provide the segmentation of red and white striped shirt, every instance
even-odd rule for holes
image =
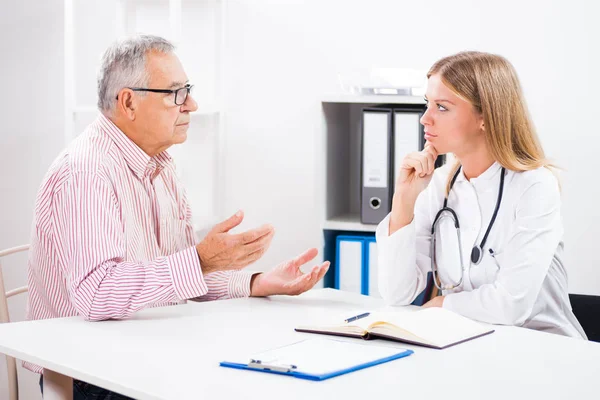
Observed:
[[[27,319],[32,320],[80,315],[89,320],[121,319],[145,307],[174,304],[185,299],[209,300],[249,296],[251,273],[238,271],[218,272],[202,275],[191,219],[191,212],[184,190],[176,176],[173,161],[166,151],[151,158],[107,118],[101,114],[54,162],[43,181],[37,196],[32,234],[28,273],[29,296]],[[42,368],[25,362],[25,367],[40,373]]]

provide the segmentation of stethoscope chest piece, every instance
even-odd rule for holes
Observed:
[[[472,248],[471,257],[471,261],[473,264],[478,265],[481,261],[483,257],[483,252],[480,246],[477,245]]]

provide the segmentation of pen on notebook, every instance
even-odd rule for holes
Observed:
[[[369,316],[371,314],[368,312],[366,313],[360,314],[356,316],[351,317],[345,320],[346,323],[348,323],[356,320],[359,319]]]

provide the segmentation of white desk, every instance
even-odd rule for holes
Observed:
[[[63,374],[140,399],[319,399],[435,398],[454,399],[590,399],[598,396],[597,382],[600,358],[600,344],[517,328],[499,326],[493,334],[440,351],[386,341],[364,342],[373,345],[380,343],[413,349],[415,353],[409,357],[321,382],[305,381],[283,376],[218,367],[221,360],[314,336],[292,330],[296,325],[318,318],[363,309],[373,309],[381,305],[379,300],[328,289],[310,291],[298,297],[253,298],[190,304],[142,311],[127,321],[86,322],[78,317],[0,325],[0,352],[41,365],[58,373],[53,379]]]

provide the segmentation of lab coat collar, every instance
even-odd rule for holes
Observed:
[[[476,188],[481,189],[485,189],[489,187],[496,186],[499,178],[499,173],[502,167],[498,162],[494,162],[490,167],[479,176],[470,180],[471,184],[473,184]],[[463,182],[467,181],[462,168],[457,178],[456,183]]]

